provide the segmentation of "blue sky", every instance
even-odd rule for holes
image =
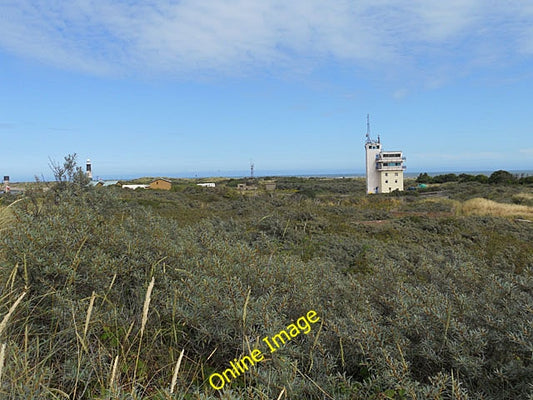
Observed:
[[[365,115],[370,114],[372,136],[380,134],[385,150],[404,150],[409,172],[428,171],[533,170],[533,3],[521,1],[461,0],[335,0],[249,1],[239,0],[106,0],[3,0],[0,4],[0,173],[16,180],[27,180],[38,174],[50,178],[49,159],[60,160],[68,153],[77,153],[80,162],[92,158],[94,175],[105,177],[176,176],[247,174],[252,161],[258,175],[277,173],[360,173],[364,170]]]

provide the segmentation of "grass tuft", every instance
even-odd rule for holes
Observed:
[[[18,298],[15,302],[10,308],[8,312],[4,317],[1,323],[0,324],[0,337],[7,325],[7,323],[10,317],[18,305],[26,295],[26,292],[23,292]]]
[[[8,228],[10,224],[11,224],[13,220],[13,216],[11,210],[7,207],[4,206],[0,207],[0,232]]]
[[[2,374],[5,358],[6,343],[4,343],[1,345],[0,354],[0,384],[2,381]]]
[[[475,198],[465,201],[460,207],[461,213],[464,215],[481,215],[486,216],[509,217],[514,217],[533,218],[533,207],[515,204],[505,204],[482,198]]]
[[[176,385],[178,374],[182,360],[184,353],[185,349],[184,348],[181,352],[175,367],[171,383],[170,392],[172,395],[174,392],[174,390]]]

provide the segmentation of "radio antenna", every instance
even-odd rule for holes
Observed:
[[[369,114],[367,114],[367,131],[366,135],[367,139],[367,142],[371,142],[370,135],[370,129]]]

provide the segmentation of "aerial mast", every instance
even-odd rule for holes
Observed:
[[[367,114],[367,131],[366,135],[367,139],[367,142],[371,142],[370,135],[370,127],[369,118],[369,114]]]

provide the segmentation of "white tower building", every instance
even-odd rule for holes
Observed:
[[[378,141],[373,141],[370,137],[370,130],[369,117],[367,114],[367,130],[365,147],[366,153],[366,173],[367,189],[367,193],[379,193],[380,175],[376,168],[376,159],[381,151],[381,146],[380,141],[378,136]]]
[[[89,179],[92,180],[92,169],[91,160],[89,159],[87,159],[86,164],[86,174]]]
[[[370,134],[370,128],[368,116],[367,117],[367,130],[365,147],[366,155],[366,170],[367,194],[382,193],[389,193],[396,190],[404,191],[403,178],[403,172],[406,167],[403,164],[405,158],[401,151],[383,151],[379,136],[377,141],[371,139]]]

